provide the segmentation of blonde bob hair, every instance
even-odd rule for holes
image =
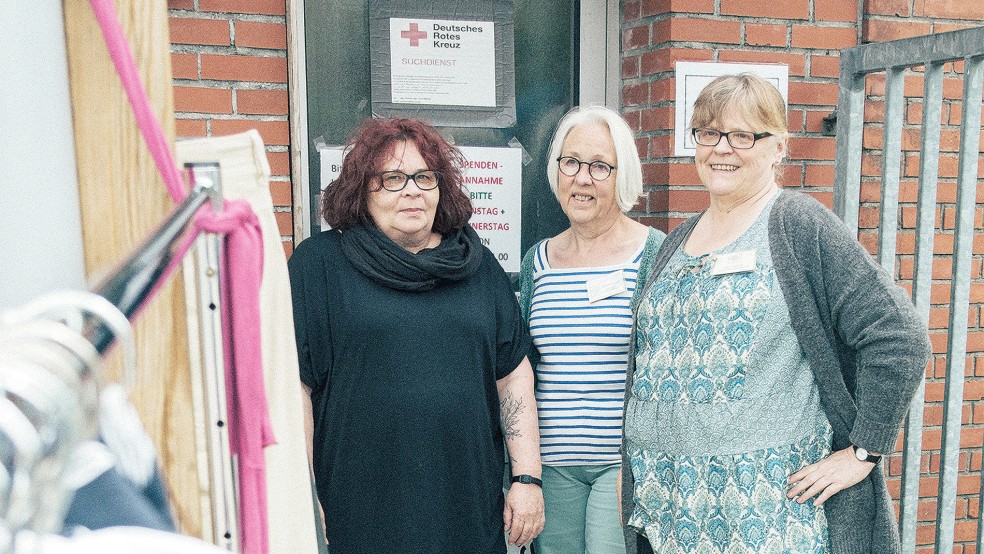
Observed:
[[[758,76],[748,73],[733,75],[724,75],[716,78],[701,91],[695,102],[690,128],[706,127],[726,114],[738,115],[756,128],[747,130],[755,132],[770,132],[783,142],[788,131],[787,114],[785,102],[777,88]]]
[[[623,118],[616,112],[604,106],[596,106],[574,107],[560,120],[554,134],[548,154],[547,175],[551,190],[556,197],[557,193],[559,166],[557,159],[561,155],[567,135],[575,127],[586,124],[597,123],[603,124],[608,128],[615,147],[617,169],[613,173],[616,180],[615,189],[618,206],[623,213],[628,212],[635,204],[643,192],[641,164],[636,147],[634,134]]]

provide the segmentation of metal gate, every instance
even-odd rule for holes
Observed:
[[[972,264],[981,134],[982,82],[984,75],[984,27],[859,46],[841,52],[837,122],[834,210],[854,232],[859,229],[859,210],[867,209],[864,203],[877,201],[879,208],[877,259],[891,275],[900,278],[896,266],[898,229],[911,226],[900,213],[900,185],[916,181],[914,260],[911,283],[913,301],[924,322],[929,323],[932,287],[950,287],[947,328],[933,334],[947,337],[945,354],[935,347],[934,360],[942,358],[945,371],[936,518],[935,553],[953,552],[965,369],[968,357],[968,337]],[[900,526],[904,553],[915,553],[923,441],[926,380],[915,396],[907,418],[904,436]],[[949,277],[933,283],[934,238],[950,234],[948,220],[952,219],[953,248],[938,244],[953,261]],[[865,107],[877,106],[876,96],[884,78],[884,114],[879,121],[865,121]],[[955,180],[950,167],[941,178],[940,158],[952,162],[954,134],[959,135]],[[938,201],[938,184],[955,182],[957,200]],[[880,154],[882,167],[875,178],[862,178],[863,161],[874,162]],[[906,92],[906,77],[911,84],[923,80],[922,97]],[[921,101],[921,124],[906,123],[906,118]],[[977,510],[977,552],[982,552],[981,508]],[[919,134],[918,159],[914,149],[903,151],[904,139],[912,140]],[[962,96],[958,101],[952,84],[962,81]],[[978,506],[984,506],[984,488],[978,483]],[[959,132],[951,117],[960,109]],[[880,128],[882,140],[879,148],[877,137]],[[904,193],[911,198],[911,186]]]

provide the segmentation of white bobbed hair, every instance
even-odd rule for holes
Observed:
[[[594,105],[573,108],[560,120],[553,136],[548,155],[547,176],[552,192],[556,197],[559,167],[557,159],[561,155],[566,137],[573,128],[584,124],[601,123],[608,127],[615,148],[617,169],[614,173],[616,180],[616,197],[619,207],[623,213],[628,212],[635,204],[643,193],[642,170],[633,132],[624,119],[615,111],[605,106]]]

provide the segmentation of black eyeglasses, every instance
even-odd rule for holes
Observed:
[[[379,174],[381,185],[385,190],[395,192],[403,190],[411,179],[414,181],[418,189],[425,191],[431,190],[437,187],[440,181],[441,175],[438,171],[430,170],[425,170],[409,175],[403,172],[402,171],[386,171]]]
[[[735,149],[749,149],[753,147],[758,140],[773,135],[769,132],[755,133],[740,130],[725,132],[711,128],[692,128],[692,134],[694,139],[697,144],[705,146],[716,146],[720,141],[722,137],[725,137],[731,147]]]
[[[556,159],[559,163],[559,169],[564,175],[573,177],[578,174],[582,165],[587,165],[590,176],[596,180],[606,180],[617,167],[602,161],[596,161],[586,162],[570,156],[563,156]]]

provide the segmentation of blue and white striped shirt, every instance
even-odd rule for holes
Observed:
[[[619,454],[628,350],[631,336],[632,315],[630,306],[644,244],[626,264],[601,267],[551,269],[547,261],[548,241],[542,241],[536,251],[533,266],[533,285],[529,321],[530,331],[541,358],[536,370],[536,396],[540,428],[541,458],[544,465],[584,465],[617,463],[621,459]],[[588,299],[588,281],[619,272],[625,280],[625,291],[593,302]]]

